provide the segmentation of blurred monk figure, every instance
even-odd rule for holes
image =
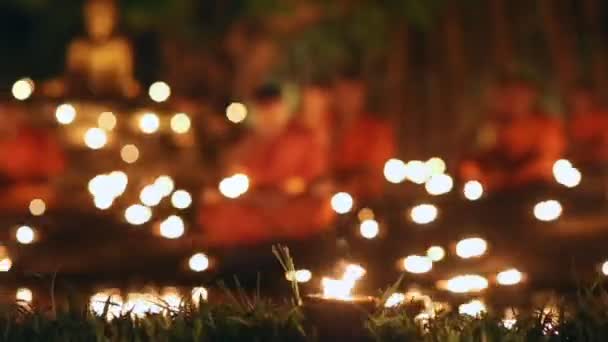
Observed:
[[[608,110],[600,105],[596,99],[591,89],[583,87],[576,88],[568,99],[568,108],[571,120],[570,131],[570,135],[572,144],[571,153],[575,163],[579,163],[591,165],[596,164],[600,164],[608,161]]]
[[[9,117],[3,119],[2,134],[0,138],[0,179],[7,191],[1,195],[0,207],[12,209],[24,208],[24,203],[28,203],[32,198],[41,198],[48,202],[52,196],[52,190],[51,181],[62,173],[65,168],[65,156],[56,138],[49,134],[47,130],[34,127],[16,115]],[[5,108],[11,114],[15,113],[13,109]]]
[[[496,190],[533,183],[543,183],[552,181],[552,167],[554,162],[562,157],[566,146],[563,124],[560,120],[548,116],[540,112],[537,108],[538,94],[536,89],[527,82],[520,80],[510,80],[497,87],[490,90],[489,102],[490,121],[482,132],[482,138],[480,142],[480,152],[478,156],[462,163],[461,168],[461,175],[464,180],[479,180],[487,189]]]
[[[338,191],[346,191],[358,199],[375,198],[381,195],[385,182],[383,175],[383,168],[386,161],[394,156],[396,152],[395,138],[390,123],[384,121],[367,111],[367,88],[362,79],[352,75],[347,75],[340,78],[335,85],[334,95],[336,114],[331,154],[334,179]]]
[[[289,126],[289,109],[277,87],[265,87],[256,91],[253,108],[253,129],[234,150],[228,160],[228,176],[239,172],[249,177],[249,190],[237,199],[227,199],[208,196],[201,209],[199,221],[204,231],[205,241],[212,246],[232,246],[250,244],[280,239],[295,239],[308,237],[320,232],[329,227],[333,216],[329,204],[328,196],[314,191],[314,184],[325,174],[327,165],[324,158],[327,154],[311,128],[301,123]]]

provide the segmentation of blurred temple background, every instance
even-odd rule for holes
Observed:
[[[279,241],[291,247],[307,293],[319,292],[322,276],[332,276],[343,263],[361,264],[368,272],[357,291],[373,293],[405,272],[405,284],[443,299],[462,292],[498,303],[517,300],[517,291],[569,293],[581,282],[608,275],[608,214],[608,106],[607,5],[600,0],[392,0],[388,1],[240,0],[214,1],[172,0],[4,0],[0,5],[0,182],[1,279],[11,295],[12,288],[28,286],[42,302],[53,276],[65,283],[64,292],[76,286],[92,293],[109,287],[123,293],[152,286],[209,286],[236,273],[250,289],[261,275],[264,292],[286,288],[284,276],[269,247]],[[465,279],[464,289],[449,281],[466,274],[479,276]]]

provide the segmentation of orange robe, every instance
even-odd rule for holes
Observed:
[[[367,116],[359,116],[338,136],[331,152],[332,156],[334,176],[340,191],[347,191],[357,199],[375,198],[381,195],[385,182],[383,175],[383,168],[387,160],[395,156],[396,148],[394,133],[390,125],[386,122]]]
[[[301,193],[288,193],[285,189],[287,184],[292,183],[292,187],[304,187],[324,175],[327,169],[326,154],[323,145],[310,130],[293,127],[276,137],[266,140],[260,140],[254,137],[247,138],[237,149],[236,157],[237,164],[250,179],[250,190],[238,199],[232,200],[227,199],[215,204],[204,204],[200,211],[199,222],[204,232],[206,242],[212,246],[231,246],[257,243],[271,240],[288,238],[304,238],[329,228],[333,217],[328,198],[324,196],[319,197],[305,191]]]

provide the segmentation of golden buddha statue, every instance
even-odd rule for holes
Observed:
[[[58,85],[56,81],[49,84],[47,88],[49,94],[60,95],[66,91],[71,94],[85,89],[94,95],[107,95],[133,97],[139,92],[139,86],[133,76],[133,52],[127,39],[113,35],[118,15],[116,6],[112,0],[89,0],[84,7],[85,25],[89,37],[74,40],[69,46],[66,63],[67,67],[67,84]]]

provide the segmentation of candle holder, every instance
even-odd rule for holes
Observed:
[[[348,341],[352,342],[363,341],[370,341],[365,327],[365,322],[376,306],[377,299],[370,296],[353,296],[348,298],[342,299],[327,298],[322,295],[309,295],[304,299],[303,309],[309,321],[317,332],[317,336],[320,341]]]

